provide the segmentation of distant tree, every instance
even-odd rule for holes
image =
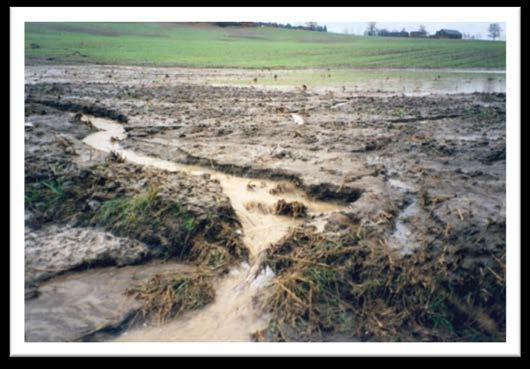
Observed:
[[[427,33],[426,28],[424,25],[420,25],[419,28],[419,32],[426,34]]]
[[[376,22],[369,22],[367,27],[366,34],[366,35],[371,36],[376,36],[377,34]]]
[[[316,29],[318,26],[319,25],[315,22],[307,22],[306,25],[310,30],[316,30]]]
[[[346,26],[343,31],[344,34],[348,34],[349,32],[348,33],[348,29]]]
[[[323,30],[323,32],[327,32],[327,27],[328,26],[324,25]]]
[[[489,25],[488,32],[488,37],[492,38],[494,40],[500,37],[501,29],[500,25],[497,23],[493,23]]]

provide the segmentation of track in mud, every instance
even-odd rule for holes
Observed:
[[[280,195],[275,195],[270,192],[280,183],[268,180],[237,177],[206,168],[180,164],[143,155],[130,150],[122,149],[117,141],[125,139],[126,135],[122,125],[108,119],[89,116],[85,117],[100,131],[92,134],[85,138],[83,142],[96,149],[107,152],[113,151],[132,163],[149,166],[168,171],[180,171],[195,175],[209,175],[211,179],[219,181],[224,193],[228,196],[242,226],[244,242],[250,252],[250,265],[244,263],[231,270],[228,275],[218,282],[214,302],[200,311],[190,313],[162,327],[137,328],[123,334],[118,340],[157,341],[243,341],[250,340],[250,334],[265,327],[268,321],[267,316],[254,308],[253,299],[258,291],[273,277],[271,269],[266,269],[258,273],[260,262],[260,256],[266,248],[286,235],[291,227],[301,224],[302,220],[290,217],[276,215],[253,208],[250,204],[261,204],[266,208],[272,208],[275,202],[281,199],[300,202],[306,205],[310,214],[327,213],[340,210],[342,206],[337,204],[313,200],[297,189],[291,188]]]

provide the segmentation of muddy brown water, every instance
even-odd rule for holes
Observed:
[[[275,215],[248,205],[252,203],[262,203],[265,208],[272,207],[275,202],[282,198],[288,201],[299,201],[306,205],[310,215],[332,212],[341,209],[341,205],[311,199],[303,192],[293,187],[278,196],[269,192],[278,185],[277,181],[237,177],[208,168],[181,164],[143,155],[120,147],[119,141],[127,137],[123,126],[109,119],[86,116],[93,126],[101,130],[86,137],[83,141],[93,148],[106,152],[116,152],[129,162],[158,168],[163,170],[187,172],[191,175],[202,175],[207,174],[219,182],[224,192],[229,198],[242,226],[242,238],[250,253],[250,264],[244,263],[233,268],[227,275],[216,282],[216,296],[214,302],[201,310],[185,314],[181,317],[161,326],[145,326],[131,329],[116,339],[120,341],[248,341],[252,332],[266,327],[269,317],[255,307],[254,298],[270,281],[273,276],[271,269],[262,270],[258,274],[260,258],[264,250],[287,234],[290,228],[304,222],[299,219]]]
[[[118,326],[139,309],[141,304],[131,297],[124,295],[124,291],[132,285],[158,274],[169,272],[194,272],[194,266],[173,262],[161,263],[157,262],[121,267],[110,267],[90,269],[57,277],[45,283],[39,287],[39,297],[27,300],[25,304],[25,340],[31,342],[44,342],[77,341],[90,334],[110,325]]]

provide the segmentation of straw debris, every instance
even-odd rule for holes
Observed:
[[[325,340],[336,336],[365,341],[501,341],[505,339],[505,257],[501,247],[490,250],[487,258],[470,259],[451,247],[440,245],[431,245],[406,255],[400,255],[385,242],[368,233],[361,240],[357,227],[353,225],[347,235],[333,238],[304,228],[297,228],[268,251],[264,263],[277,274],[268,296],[261,301],[274,316],[266,330],[255,333],[254,339],[272,341],[301,341]]]
[[[215,294],[213,287],[211,283],[212,275],[208,274],[187,275],[176,273],[169,274],[158,274],[142,284],[128,289],[126,294],[142,301],[142,307],[139,313],[141,318],[150,320],[160,324],[189,310],[193,310],[201,308],[214,300]]]

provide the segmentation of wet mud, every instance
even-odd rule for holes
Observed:
[[[268,295],[305,306],[307,296],[297,297],[301,281],[287,278],[309,262],[314,258],[285,245],[314,245],[317,256],[328,243],[343,245],[342,255],[362,252],[354,259],[323,258],[318,263],[351,269],[351,259],[365,264],[374,260],[361,255],[371,247],[395,252],[395,261],[405,257],[404,265],[432,272],[418,255],[427,252],[440,258],[439,250],[450,252],[451,272],[480,274],[489,267],[503,282],[502,272],[492,260],[504,258],[505,236],[506,96],[502,93],[434,94],[421,96],[392,93],[371,94],[337,88],[324,91],[211,85],[179,79],[153,78],[149,68],[142,77],[135,68],[116,67],[112,80],[74,76],[74,67],[51,69],[28,67],[26,90],[26,267],[28,315],[39,310],[41,320],[54,307],[44,302],[51,292],[45,287],[64,277],[99,290],[85,273],[107,270],[105,266],[143,263],[152,259],[173,259],[213,271],[214,301],[195,311],[189,311],[162,325],[147,321],[110,335],[91,335],[93,340],[165,341],[332,340],[345,336],[349,340],[479,340],[503,337],[502,289],[489,289],[491,280],[472,280],[490,293],[486,306],[476,297],[464,307],[461,295],[446,307],[477,318],[469,311],[480,308],[482,323],[491,324],[474,335],[460,326],[439,335],[439,325],[455,316],[425,313],[415,324],[397,317],[386,333],[376,324],[341,325],[329,319],[337,309],[348,313],[340,316],[376,322],[378,318],[350,313],[359,296],[339,289],[341,305],[328,298],[318,302],[327,308],[291,311],[281,304],[265,307],[258,302]],[[67,309],[82,288],[52,299],[65,310],[46,325],[59,325],[57,319],[75,323],[79,316]],[[67,333],[68,323],[61,333],[26,329],[32,340],[79,340],[83,335]],[[110,328],[137,310],[140,302],[125,296],[126,311],[109,318],[101,312],[89,313],[96,319],[111,319]],[[292,317],[297,324],[277,320],[281,315]],[[433,329],[431,317],[444,315]],[[366,268],[376,274],[387,273],[376,268]],[[293,259],[290,264],[278,263],[286,257]],[[465,295],[471,286],[463,286],[459,292]],[[114,290],[124,293],[126,282]],[[103,305],[103,291],[96,305]],[[74,237],[81,243],[65,241]],[[419,295],[416,302],[427,302]]]

